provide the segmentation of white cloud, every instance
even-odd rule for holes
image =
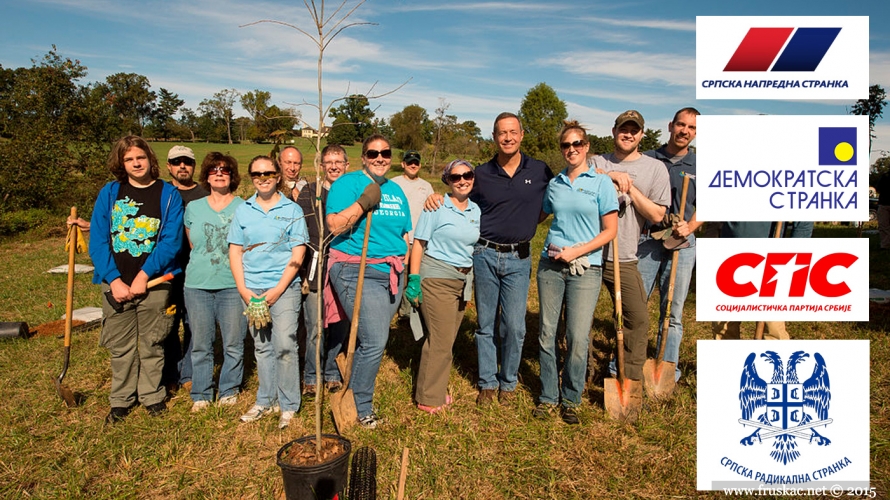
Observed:
[[[585,20],[592,23],[599,23],[614,26],[638,28],[659,29],[673,31],[695,32],[695,21],[685,21],[662,19],[622,19],[598,17],[587,17]]]
[[[672,54],[658,54],[639,52],[615,51],[590,51],[586,52],[576,52],[546,60],[537,61],[544,65],[555,65],[572,74],[594,77],[609,77],[637,82],[656,83],[666,83],[670,85],[682,85],[687,87],[694,85],[695,57],[685,57]]]

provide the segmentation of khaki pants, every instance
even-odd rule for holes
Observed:
[[[417,378],[416,400],[419,404],[436,407],[446,404],[447,389],[453,356],[453,345],[463,318],[466,304],[463,298],[464,281],[458,279],[424,278],[421,284],[423,299],[421,310],[427,329],[427,335],[423,344]]]
[[[733,322],[712,322],[712,329],[716,340],[724,339],[729,340],[740,339],[740,322],[735,321]],[[764,331],[764,339],[769,340],[786,340],[791,339],[786,331],[784,322],[780,321],[766,321]]]
[[[646,359],[646,352],[648,345],[649,316],[648,312],[647,299],[641,276],[638,270],[636,261],[620,263],[620,273],[624,338],[625,364],[625,376],[632,380],[642,380],[642,369]],[[614,273],[613,262],[606,262],[603,273],[602,280],[606,286],[614,302],[615,298]]]
[[[147,407],[165,400],[166,392],[161,383],[164,360],[163,341],[170,332],[175,313],[167,314],[168,301],[171,284],[165,283],[152,288],[141,298],[125,303],[123,312],[117,313],[103,297],[103,327],[100,336],[100,345],[110,350],[112,380],[109,400],[111,407],[131,407],[137,401]],[[103,295],[110,286],[102,284]]]

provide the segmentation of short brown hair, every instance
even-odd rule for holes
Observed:
[[[701,114],[696,108],[692,107],[686,107],[677,111],[672,119],[671,123],[676,122],[680,115],[688,113],[698,117]]]
[[[563,120],[564,125],[559,135],[559,141],[562,141],[567,133],[573,130],[576,130],[580,132],[584,141],[586,142],[588,135],[586,129],[576,120]]]
[[[368,149],[369,143],[376,141],[381,140],[387,143],[388,147],[392,148],[389,140],[381,134],[375,134],[377,133],[371,135],[363,141],[362,148],[362,156],[364,156]]]
[[[498,133],[497,126],[498,122],[504,119],[515,118],[519,123],[521,132],[525,132],[524,131],[521,119],[515,114],[511,112],[502,112],[495,118],[493,126],[493,133],[496,134]]]
[[[236,159],[230,155],[226,155],[220,152],[210,152],[205,157],[202,163],[199,178],[199,184],[208,191],[210,190],[209,180],[210,168],[220,165],[228,167],[231,171],[229,189],[232,192],[236,191],[240,184],[241,180],[238,170],[238,164]]]
[[[128,135],[116,141],[111,150],[107,164],[110,171],[119,183],[129,183],[129,177],[124,167],[124,156],[131,147],[136,147],[144,151],[150,161],[150,175],[153,180],[159,179],[160,171],[157,157],[149,145],[143,138],[133,135]]]

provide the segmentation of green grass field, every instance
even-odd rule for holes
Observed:
[[[602,408],[602,375],[613,341],[612,304],[605,290],[600,298],[591,334],[594,351],[594,381],[580,410],[581,426],[539,421],[530,417],[539,390],[537,352],[538,314],[536,286],[532,279],[518,398],[508,407],[476,408],[475,401],[476,350],[472,339],[476,313],[471,306],[457,340],[450,388],[456,403],[443,414],[427,415],[412,406],[412,386],[420,348],[402,323],[392,331],[378,379],[375,403],[387,424],[375,431],[355,429],[348,434],[354,449],[367,445],[376,449],[378,460],[378,490],[381,498],[395,498],[402,448],[410,448],[406,498],[560,498],[722,498],[721,493],[696,493],[696,375],[695,340],[711,338],[710,324],[694,322],[695,293],[692,289],[684,315],[685,332],[680,365],[685,374],[672,400],[661,404],[647,399],[639,422],[626,426],[607,419]],[[314,431],[314,406],[305,405],[289,429],[279,432],[276,417],[250,424],[240,424],[236,418],[251,406],[258,383],[249,350],[243,397],[236,406],[191,414],[188,394],[175,394],[166,415],[151,419],[142,408],[113,428],[102,425],[108,410],[110,371],[107,350],[98,346],[98,328],[75,335],[66,385],[84,397],[82,405],[69,410],[55,392],[52,381],[62,366],[62,340],[55,337],[0,340],[0,498],[280,498],[283,485],[274,455],[284,443]],[[0,321],[26,321],[32,326],[59,319],[64,311],[65,275],[46,275],[45,270],[65,262],[63,217],[55,229],[37,231],[0,241]],[[872,305],[870,323],[788,323],[793,339],[871,339],[871,481],[880,499],[890,496],[890,340],[890,305]],[[871,235],[870,287],[890,289],[890,253],[877,251],[877,235]],[[100,305],[100,295],[87,274],[76,276],[75,307]],[[818,225],[815,237],[855,237],[855,229]],[[267,146],[240,146],[236,154],[244,172],[249,155],[266,152]],[[226,151],[225,145],[193,145],[198,157],[213,149]],[[651,332],[656,331],[656,298],[650,300]],[[546,228],[542,225],[533,244],[539,253]],[[324,431],[334,432],[329,412],[325,411]],[[166,143],[152,146],[166,159]],[[743,334],[752,335],[754,324],[746,324]],[[88,256],[79,255],[76,262],[89,264]]]

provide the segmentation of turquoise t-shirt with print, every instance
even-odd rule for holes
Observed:
[[[189,240],[192,246],[188,265],[186,270],[185,287],[206,290],[218,290],[236,287],[230,267],[227,236],[237,207],[245,201],[237,196],[222,210],[216,211],[210,207],[207,197],[192,201],[185,209],[184,225],[189,232]]]

